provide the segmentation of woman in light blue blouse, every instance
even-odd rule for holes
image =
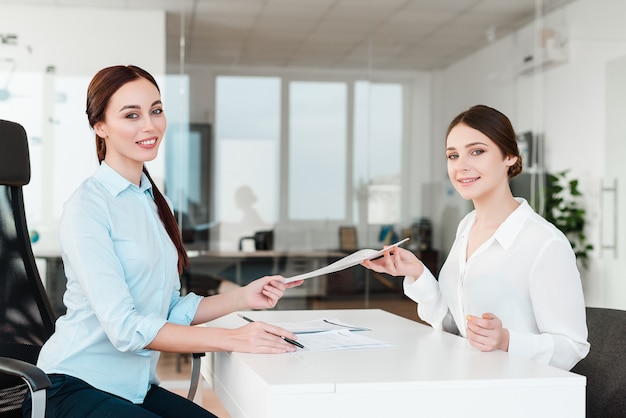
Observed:
[[[461,197],[472,201],[474,208],[459,224],[455,240],[437,280],[411,251],[400,248],[376,261],[365,262],[363,266],[404,278],[404,293],[417,302],[419,317],[435,328],[461,335],[473,346],[482,351],[502,350],[546,364],[568,370],[588,354],[589,348],[582,286],[573,249],[564,234],[534,211],[524,199],[513,197],[508,180],[522,172],[522,163],[514,130],[508,118],[498,110],[478,104],[461,113],[450,122],[446,138],[446,154],[449,179]]]
[[[290,331],[260,322],[251,323],[235,330],[190,326],[208,321],[237,310],[273,308],[286,289],[303,283],[282,284],[279,276],[264,277],[231,292],[208,297],[191,294],[181,297],[179,275],[188,262],[180,233],[168,201],[152,181],[143,163],[155,159],[166,128],[166,120],[157,83],[149,73],[135,66],[113,66],[101,70],[92,79],[87,92],[87,116],[96,136],[96,147],[100,166],[93,176],[84,181],[65,204],[59,228],[59,236],[68,287],[63,299],[68,312],[57,320],[55,333],[42,349],[38,364],[51,378],[52,386],[48,392],[47,416],[205,417],[214,416],[194,403],[158,387],[156,367],[160,351],[185,353],[219,351],[234,351],[260,353],[281,353],[295,351],[296,347],[280,337],[297,338]]]

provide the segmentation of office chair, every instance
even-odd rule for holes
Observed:
[[[587,307],[586,312],[589,335],[588,340],[591,345],[590,351],[587,357],[579,362],[571,371],[586,376],[587,380],[586,397],[586,416],[590,418],[599,417],[603,418],[626,417],[626,311],[612,309]]]
[[[30,166],[28,144],[25,130],[17,123],[0,120],[0,418],[21,417],[21,406],[25,395],[30,391],[32,398],[32,417],[45,417],[46,389],[51,385],[47,375],[35,366],[41,347],[54,331],[55,315],[42,284],[32,251],[23,202],[23,187],[30,182]],[[193,355],[192,376],[188,399],[193,399],[197,388],[202,353]]]
[[[33,416],[43,417],[45,413],[46,389],[50,384],[48,376],[35,365],[41,346],[53,334],[55,317],[39,276],[32,251],[25,216],[22,187],[30,182],[30,167],[28,145],[25,131],[19,124],[0,120],[0,416],[21,416],[21,405],[27,391],[31,392],[33,403]]]

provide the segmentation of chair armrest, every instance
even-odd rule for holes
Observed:
[[[47,389],[51,386],[51,382],[45,372],[34,365],[24,361],[6,357],[0,357],[0,373],[12,375],[21,378],[28,386],[32,397],[31,417],[36,418],[44,418],[46,413],[46,403]]]
[[[46,373],[34,365],[27,362],[11,358],[4,357],[0,357],[0,372],[16,376],[22,378],[29,386],[33,392],[48,388],[51,383]]]
[[[190,382],[190,386],[187,398],[188,399],[193,401],[198,387],[200,375],[201,358],[205,356],[205,353],[192,353],[192,372]]]

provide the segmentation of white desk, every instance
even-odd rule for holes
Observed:
[[[247,312],[253,319],[269,322],[285,322],[322,318],[337,318],[349,324],[373,328],[367,335],[396,344],[396,348],[372,350],[315,352],[299,351],[295,353],[278,355],[261,355],[237,353],[215,353],[203,363],[202,375],[213,383],[214,390],[233,418],[244,417],[256,418],[355,417],[528,417],[585,417],[585,377],[543,365],[503,352],[484,353],[475,349],[464,339],[380,310],[307,310],[303,311],[269,311]],[[244,325],[238,316],[231,314],[211,322],[207,326],[234,328]]]

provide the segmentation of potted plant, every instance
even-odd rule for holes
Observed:
[[[570,169],[548,175],[546,190],[545,211],[545,218],[552,223],[566,235],[571,244],[577,259],[585,269],[588,265],[589,253],[594,248],[588,241],[584,232],[586,220],[585,221],[586,210],[581,206],[582,194],[578,188],[579,180],[570,178],[569,173]]]

